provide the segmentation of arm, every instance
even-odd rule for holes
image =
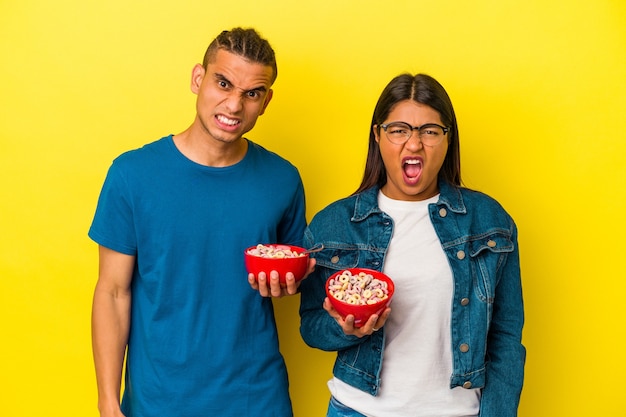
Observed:
[[[339,314],[331,305],[326,296],[324,288],[327,274],[323,273],[324,268],[318,268],[301,284],[301,295],[300,314],[301,320],[300,331],[303,339],[307,345],[326,351],[337,351],[349,348],[362,343],[365,337],[370,335],[384,325],[392,309],[386,309],[380,316],[372,315],[368,321],[360,328],[354,328],[354,317],[350,314],[344,321]]]
[[[333,317],[324,309],[324,305],[326,296],[324,289],[325,276],[322,272],[324,268],[319,267],[300,285],[301,293],[300,306],[299,311],[301,320],[300,327],[300,332],[304,341],[308,346],[320,349],[326,351],[336,351],[350,347],[359,343],[359,339],[355,336],[349,336],[344,333],[341,327]]]
[[[282,218],[277,230],[277,243],[281,243],[299,246],[302,246],[302,238],[306,225],[304,188],[298,172],[294,171],[296,176],[295,178],[297,182],[292,197],[291,202],[288,206]],[[249,283],[253,289],[259,292],[262,297],[280,297],[297,294],[301,281],[296,282],[292,273],[287,273],[285,278],[286,284],[282,286],[279,280],[278,275],[275,271],[271,271],[268,277],[264,272],[258,275],[258,282],[253,274],[249,274],[248,279]],[[307,272],[305,278],[313,271],[315,264],[314,259],[310,259]]]
[[[383,326],[390,313],[390,309],[385,310],[380,317],[375,315],[371,316],[367,323],[360,328],[354,328],[354,317],[350,314],[344,321],[339,314],[330,304],[326,297],[325,288],[326,279],[335,271],[319,266],[309,274],[307,279],[303,281],[300,287],[301,293],[301,302],[299,311],[301,319],[300,331],[303,339],[307,345],[326,351],[336,351],[346,349],[364,342],[365,338]],[[323,243],[316,240],[311,229],[307,228],[305,232],[304,243],[305,247],[313,247]]]
[[[516,416],[523,384],[526,351],[521,342],[524,316],[517,237],[517,232],[514,226],[514,233],[512,239],[515,245],[515,251],[507,255],[507,261],[503,264],[495,292],[493,315],[487,341],[487,349],[488,361],[486,371],[486,380],[481,399],[480,417],[512,417]]]
[[[101,416],[123,416],[120,409],[121,377],[130,324],[131,291],[130,286],[135,263],[135,257],[123,254],[104,247],[99,246],[99,276],[94,293],[92,312],[92,343],[98,390],[98,406]]]

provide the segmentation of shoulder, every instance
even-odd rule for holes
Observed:
[[[372,187],[365,190],[338,200],[332,203],[327,206],[316,215],[321,218],[337,216],[349,216],[348,219],[356,221],[361,221],[372,215],[380,214],[381,210],[378,206],[378,199],[379,187]]]
[[[485,222],[490,223],[506,225],[510,227],[514,225],[514,222],[511,216],[499,201],[487,194],[483,192],[466,188],[458,188],[467,212],[470,216],[476,220],[479,219]]]
[[[299,171],[291,162],[274,152],[268,150],[262,146],[248,140],[249,145],[247,154],[241,166],[254,173],[255,181],[265,184],[270,184],[277,189],[287,192],[287,190],[296,190],[300,194],[304,193],[303,184]]]
[[[350,195],[352,196],[345,197],[335,201],[329,204],[320,211],[317,215],[320,216],[326,215],[329,213],[350,211],[353,212],[358,196],[359,195]]]
[[[285,158],[274,152],[269,150],[262,146],[248,139],[248,155],[252,162],[265,164],[265,169],[280,170],[284,170],[293,172],[297,172],[297,168],[289,161]]]
[[[113,160],[113,167],[122,169],[124,168],[128,169],[137,165],[142,166],[147,165],[149,166],[158,160],[162,159],[164,154],[168,153],[173,145],[171,140],[172,136],[170,135],[135,149],[130,150],[123,153]]]
[[[502,206],[496,199],[489,195],[483,192],[467,188],[460,187],[459,190],[466,204],[473,206],[471,207],[478,206],[481,208],[492,208],[496,210],[505,210]]]
[[[353,216],[357,199],[357,195],[353,195],[335,201],[329,204],[317,213],[316,213],[311,221],[311,228],[314,229],[321,224],[325,224],[329,222],[350,220]]]

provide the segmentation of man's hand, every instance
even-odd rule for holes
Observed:
[[[285,275],[285,283],[280,283],[278,273],[275,271],[271,271],[269,278],[265,272],[259,273],[258,277],[251,273],[248,276],[248,280],[251,287],[259,292],[262,297],[274,297],[278,298],[289,295],[293,295],[297,293],[300,284],[302,280],[296,281],[294,275],[290,272]],[[305,279],[314,269],[315,259],[310,258],[307,271],[303,279]]]

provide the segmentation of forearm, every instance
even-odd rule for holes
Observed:
[[[355,336],[345,334],[342,328],[332,316],[323,308],[324,300],[326,297],[324,288],[325,276],[322,272],[322,267],[311,274],[308,278],[304,280],[301,286],[301,304],[300,308],[301,324],[300,329],[301,335],[306,344],[312,347],[327,351],[336,351],[346,349],[362,342],[361,339]]]
[[[131,299],[130,292],[122,291],[110,292],[98,284],[94,294],[92,317],[92,344],[98,391],[98,407],[102,415],[121,415],[119,409],[122,372],[130,324],[130,305]]]
[[[303,315],[301,323],[301,335],[306,344],[311,347],[326,351],[337,351],[346,349],[362,343],[363,339],[353,335],[349,335],[345,334],[341,326],[325,311],[321,309],[321,312],[313,314],[313,313]]]

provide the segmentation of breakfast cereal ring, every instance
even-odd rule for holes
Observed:
[[[346,301],[348,304],[355,305],[359,304],[359,301],[353,296],[343,300]]]
[[[347,303],[357,305],[373,304],[388,298],[388,290],[386,282],[376,279],[372,275],[362,271],[355,275],[351,274],[349,270],[345,270],[334,279],[329,282],[329,291],[334,298]]]
[[[304,256],[302,253],[299,253],[288,248],[283,246],[279,246],[258,244],[255,248],[248,250],[248,254],[265,258],[275,258],[279,259],[286,258],[292,258]]]

